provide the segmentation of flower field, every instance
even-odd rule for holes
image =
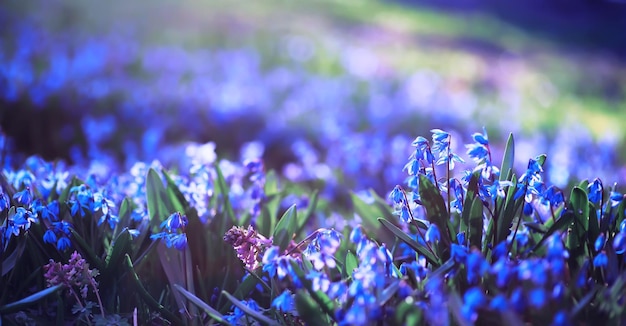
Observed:
[[[359,6],[327,0],[299,5],[275,0],[241,7],[216,0],[104,5],[69,0],[26,4],[16,3],[0,8],[0,137],[2,173],[0,177],[0,324],[175,325],[499,325],[537,325],[620,324],[626,321],[626,239],[625,150],[626,88],[620,87],[626,67],[620,60],[591,51],[565,55],[555,46],[491,18],[467,16],[464,20],[434,11],[366,0]],[[491,24],[510,35],[504,39],[474,23]],[[599,81],[585,85],[590,72]],[[512,55],[532,50],[535,56]],[[576,73],[568,69],[586,62]]]

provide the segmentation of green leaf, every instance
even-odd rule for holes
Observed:
[[[217,183],[217,189],[222,196],[224,203],[224,210],[227,217],[231,220],[233,224],[237,224],[237,219],[234,213],[234,211],[230,202],[230,196],[229,198],[230,191],[227,183],[220,168],[219,169],[219,164],[215,164],[215,169],[217,176],[216,185]],[[215,195],[218,195],[217,191]]]
[[[547,156],[546,154],[542,154],[538,156],[537,155],[536,161],[537,159],[537,163],[541,166],[543,166],[546,160]]]
[[[274,170],[270,170],[265,174],[265,178],[264,191],[266,196],[270,196],[279,193],[278,180],[278,178],[275,171]]]
[[[388,287],[384,289],[378,298],[378,305],[381,307],[387,303],[387,301],[391,299],[396,293],[400,287],[400,280],[394,280]]]
[[[420,244],[396,226],[390,222],[382,218],[379,218],[378,221],[388,230],[398,238],[405,243],[414,250],[426,258],[429,263],[436,267],[441,265],[440,259],[433,254],[426,246]]]
[[[449,216],[447,210],[444,200],[436,186],[424,175],[420,174],[419,177],[419,194],[423,205],[426,210],[426,213],[429,220],[439,228],[443,244],[447,246],[451,245],[451,234],[448,225],[448,220]]]
[[[314,291],[312,287],[312,281],[306,278],[305,272],[301,268],[295,260],[291,260],[290,263],[294,272],[298,278],[302,283],[303,286],[307,291],[311,297],[318,305],[322,310],[325,313],[332,318],[334,315],[334,306],[333,302],[324,292],[320,291]]]
[[[589,203],[589,217],[588,222],[589,220],[588,237],[588,243],[594,243],[597,238],[600,234],[600,227],[598,219],[596,215],[596,210],[594,205],[590,202]]]
[[[278,326],[279,324],[273,320],[270,319],[259,312],[251,309],[245,304],[234,297],[229,293],[225,291],[222,291],[222,294],[236,306],[240,309],[246,314],[260,322],[270,325],[274,325]]]
[[[615,223],[611,230],[617,230],[617,228],[622,222],[626,217],[626,199],[623,199],[618,206],[616,214]]]
[[[285,250],[288,246],[290,242],[293,238],[297,225],[297,211],[295,203],[286,211],[278,222],[275,229],[273,233],[273,239],[275,245],[279,246],[281,252]]]
[[[440,266],[435,270],[428,276],[430,278],[443,277],[443,275],[452,269],[455,265],[454,261],[452,259],[448,259],[444,264]]]
[[[588,196],[585,190],[578,187],[574,187],[571,192],[570,196],[570,200],[574,214],[576,218],[576,222],[582,227],[585,233],[589,230],[589,207]]]
[[[579,183],[578,187],[582,189],[588,189],[589,182],[588,180],[584,180]]]
[[[483,205],[482,201],[480,197],[476,196],[473,202],[471,207],[470,220],[470,231],[469,235],[470,247],[474,246],[479,249],[482,248],[483,224]]]
[[[525,222],[524,225],[531,230],[535,232],[541,233],[543,234],[547,233],[548,229],[544,224],[536,222]]]
[[[357,268],[358,268],[358,260],[355,254],[348,250],[346,253],[345,262],[344,275],[345,273],[344,277],[351,277],[353,271]]]
[[[378,222],[378,218],[384,217],[388,214],[392,214],[389,207],[386,213],[381,207],[376,205],[372,205],[367,203],[356,194],[352,192],[350,195],[353,206],[356,213],[362,219],[364,228],[367,230],[378,230],[380,226]],[[380,242],[385,243],[393,243],[394,237],[390,235],[385,233],[381,233]],[[380,235],[376,232],[377,236]]]
[[[515,148],[514,143],[514,138],[512,133],[510,133],[507,142],[504,152],[503,160],[501,165],[500,172],[500,181],[510,180],[509,178],[511,177],[513,172]]]
[[[135,290],[148,306],[162,314],[163,316],[171,322],[176,325],[183,325],[182,320],[177,316],[157,302],[144,287],[134,269],[133,264],[129,255],[127,254],[125,257],[126,266],[127,270],[131,276]]]
[[[115,274],[115,270],[120,266],[125,255],[129,253],[131,249],[131,243],[132,237],[127,227],[118,235],[110,249],[108,254],[105,260],[106,266],[103,272],[103,276],[108,277],[111,275]]]
[[[298,215],[302,217],[297,218],[297,225],[295,233],[297,237],[304,229],[308,221],[312,218],[317,207],[318,201],[319,190],[315,190],[309,198],[309,203],[307,208],[304,214]]]
[[[178,186],[170,176],[164,169],[162,172],[166,180],[167,185],[167,189],[166,189],[169,200],[172,204],[174,211],[185,212],[190,206],[184,195],[180,190]]]
[[[462,312],[463,302],[457,293],[453,291],[449,296],[448,302],[449,310],[454,318],[456,322],[455,324],[461,326],[469,326],[472,324],[463,316]]]
[[[18,244],[12,252],[7,258],[3,260],[0,266],[2,268],[0,273],[2,277],[4,276],[14,268],[17,263],[18,259],[23,255],[25,247],[26,247],[27,239],[21,236],[18,240]]]
[[[217,311],[192,293],[188,291],[179,284],[174,284],[174,288],[178,290],[181,294],[205,312],[214,320],[218,322],[226,325],[230,325],[224,318],[224,316]]]
[[[529,252],[534,252],[553,234],[557,231],[561,231],[568,227],[572,223],[574,219],[574,214],[569,211],[561,216],[547,231],[541,239]]]
[[[146,182],[146,186],[147,206],[150,219],[151,231],[158,230],[159,224],[173,213],[173,209],[172,209],[166,205],[166,190],[160,177],[156,171],[152,168],[150,168],[147,175]]]
[[[596,286],[582,298],[571,311],[570,316],[573,320],[582,312],[587,308],[589,307],[589,304],[596,294],[600,288],[599,286]]]
[[[74,239],[76,244],[78,248],[80,248],[82,252],[86,254],[85,259],[93,266],[97,269],[101,271],[104,269],[104,264],[100,258],[96,254],[93,249],[77,231],[72,227],[70,227],[70,231],[72,235],[71,239]]]
[[[411,299],[407,300],[407,299],[400,301],[396,308],[395,317],[395,321],[396,325],[423,325],[422,316],[423,310],[419,309],[416,309],[415,302]]]
[[[4,314],[8,314],[22,310],[56,293],[60,290],[64,288],[64,285],[60,284],[45,289],[40,291],[20,300],[0,307],[0,313]]]
[[[269,237],[273,233],[275,221],[278,218],[270,213],[270,208],[266,205],[261,206],[261,211],[256,221],[256,228],[259,233],[263,235]],[[274,196],[273,198],[269,198],[268,203],[272,201],[277,201],[279,200],[278,196]]]
[[[472,208],[472,204],[477,197],[479,192],[478,181],[480,177],[480,171],[475,171],[472,175],[469,182],[463,205],[464,208],[461,214],[461,221],[460,228],[459,232],[464,232],[469,233],[470,219],[471,213],[471,209],[466,208]]]
[[[501,207],[503,207],[499,212],[497,219],[496,239],[496,243],[500,243],[500,242],[505,240],[508,235],[510,231],[511,224],[513,221],[517,210],[521,208],[525,197],[522,196],[516,200],[514,200],[514,195],[516,192],[516,187],[508,187],[506,190],[506,198],[503,199],[499,198],[497,202],[503,203]],[[514,179],[517,177],[513,173],[512,178]]]
[[[126,197],[125,197],[122,202],[118,213],[119,222],[124,224],[122,225],[128,225],[128,220],[129,222],[131,218],[132,208],[132,202],[130,198]]]
[[[186,251],[183,252],[175,248],[167,248],[164,243],[160,242],[157,246],[158,258],[160,260],[162,269],[165,273],[167,280],[172,287],[175,284],[185,284],[186,287],[193,290],[194,286],[189,286],[186,282],[188,279],[185,272],[193,272],[187,268],[185,258],[190,255],[188,245],[184,250]],[[181,294],[177,292],[172,292],[174,298],[180,310],[185,308],[184,300]]]
[[[68,186],[63,190],[59,196],[59,200],[58,198],[59,203],[65,203],[69,199],[70,193],[71,188],[80,184],[82,184],[82,182],[80,181],[74,176],[68,184]]]
[[[295,299],[296,307],[300,317],[304,321],[306,325],[327,325],[329,324],[328,320],[320,309],[320,308],[306,291],[302,290],[298,290],[295,295]]]
[[[255,288],[259,281],[256,277],[249,276],[245,278],[233,293],[233,296],[239,299],[243,299],[247,297]],[[220,312],[225,313],[229,310],[229,305],[225,304],[220,308]]]

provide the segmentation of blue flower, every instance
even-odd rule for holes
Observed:
[[[424,149],[428,146],[428,140],[425,138],[421,136],[419,136],[412,142],[412,146]]]
[[[95,193],[93,196],[94,200],[93,211],[101,211],[103,215],[108,215],[109,213],[109,209],[114,208],[115,206],[114,202],[109,199],[105,198],[101,193]]]
[[[527,216],[533,215],[534,209],[531,203],[527,202],[526,202],[523,207],[523,214]]]
[[[603,249],[606,241],[606,239],[604,233],[603,233],[599,235],[594,243],[594,247],[597,252]]]
[[[10,202],[8,197],[3,191],[2,193],[2,189],[0,186],[0,212],[10,207]]]
[[[463,200],[464,190],[462,186],[458,180],[453,178],[451,179],[450,180],[450,190],[452,191],[453,197],[454,198],[451,202],[451,207],[455,208],[458,212],[462,212],[463,208]]]
[[[508,249],[507,245],[511,242],[507,241],[503,241],[498,244],[497,244],[493,250],[493,254],[494,258],[498,259],[506,257],[508,253]]]
[[[433,129],[429,131],[433,134],[432,137],[434,142],[437,143],[445,142],[450,136],[450,134],[440,129]]]
[[[467,256],[466,263],[467,275],[467,279],[469,284],[474,284],[480,281],[482,277],[489,269],[489,264],[485,261],[480,252],[474,250]]]
[[[58,250],[63,251],[71,247],[71,243],[68,237],[61,237],[58,239],[57,246]]]
[[[486,146],[490,145],[489,144],[488,136],[485,128],[483,126],[483,133],[476,133],[472,134],[472,137],[476,143]]]
[[[406,170],[407,172],[410,176],[415,176],[419,174],[420,168],[419,160],[414,158],[411,158],[408,163],[404,166],[403,170]]]
[[[284,290],[283,293],[278,296],[272,301],[271,306],[283,312],[288,312],[293,310],[294,306],[294,302],[292,293],[288,290]]]
[[[558,311],[554,317],[552,324],[554,326],[566,326],[570,325],[567,315],[564,311]]]
[[[405,205],[403,205],[400,209],[399,211],[395,211],[394,214],[399,215],[400,219],[404,222],[408,224],[409,223],[412,221],[412,216],[410,212],[409,213],[409,208]]]
[[[512,276],[513,270],[507,263],[507,259],[498,259],[495,264],[492,265],[491,270],[491,274],[495,274],[496,280],[496,284],[500,289],[505,288],[508,284]]]
[[[554,186],[549,186],[542,194],[541,199],[543,204],[548,203],[552,206],[554,207],[559,205],[564,202],[564,199],[563,194],[561,190]]]
[[[430,243],[433,244],[437,243],[441,238],[440,233],[437,226],[433,223],[431,223],[428,228],[425,235],[425,241]]]
[[[598,268],[605,267],[607,266],[608,262],[608,257],[606,254],[606,252],[602,251],[594,258],[593,263],[594,267]]]
[[[117,216],[109,213],[109,214],[101,216],[98,221],[98,226],[102,225],[105,221],[108,222],[109,226],[112,229],[110,230],[114,230],[119,220]]]
[[[536,288],[532,290],[531,290],[529,294],[529,304],[532,306],[536,308],[540,308],[544,306],[545,305],[547,300],[547,296],[544,290],[540,288]]]
[[[484,160],[488,157],[489,152],[486,146],[485,146],[481,144],[468,144],[467,146],[466,144],[467,152],[468,156],[473,159],[477,162],[480,162]]]
[[[362,229],[360,225],[357,225],[351,232],[349,238],[351,242],[355,244],[359,244],[361,241],[365,239],[365,237],[362,231]]]
[[[510,300],[510,302],[515,310],[518,312],[522,312],[525,309],[526,305],[523,292],[521,288],[516,288],[511,295]]]
[[[37,222],[37,214],[26,209],[22,207],[17,207],[14,215],[12,219],[15,225],[22,228],[26,230],[30,229],[31,224]]]
[[[54,244],[57,242],[57,238],[55,233],[52,229],[48,229],[44,234],[43,239],[44,243]]]
[[[624,198],[624,195],[618,192],[612,191],[611,190],[610,197],[611,203],[611,207],[615,207],[619,205]]]
[[[473,323],[478,318],[477,309],[481,307],[486,303],[486,299],[483,290],[477,287],[473,287],[467,291],[464,295],[464,304],[462,308],[462,312],[465,318]]]
[[[593,180],[593,182],[588,185],[588,200],[592,203],[596,203],[602,200],[603,185],[602,185],[601,181],[597,178]]]
[[[622,231],[617,234],[613,240],[613,247],[615,250],[616,254],[623,254],[626,250],[626,232]]]
[[[20,205],[28,206],[31,202],[32,197],[29,186],[24,189],[14,194],[13,199],[17,201]]]
[[[161,223],[160,228],[165,228],[169,231],[172,232],[176,231],[180,228],[185,228],[188,223],[188,220],[186,216],[181,214],[180,212],[176,212],[172,214],[169,217]]]
[[[458,245],[453,243],[451,246],[451,256],[453,260],[457,263],[464,263],[467,256],[467,248],[464,246]]]
[[[396,185],[392,191],[389,196],[395,204],[400,204],[404,202],[404,194],[402,188],[398,185]]]
[[[491,301],[490,305],[489,305],[491,309],[493,309],[497,311],[504,311],[508,309],[508,302],[505,296],[501,294],[496,295]]]
[[[43,205],[40,200],[37,200],[35,205],[34,206],[41,217],[42,218],[49,221],[54,222],[58,220],[59,208],[59,204],[56,200],[51,202],[47,205]]]
[[[281,256],[279,253],[279,247],[275,246],[272,246],[265,251],[262,261],[263,265],[263,271],[268,272],[270,277],[278,276],[281,280],[288,275],[292,274],[290,262],[291,258],[290,256]]]

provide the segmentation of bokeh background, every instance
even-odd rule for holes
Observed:
[[[532,156],[547,153],[547,179],[561,188],[581,179],[600,177],[607,184],[626,182],[626,5],[625,1],[581,0],[537,0],[508,3],[493,0],[431,1],[297,1],[81,1],[77,0],[11,1],[0,4],[0,118],[3,166],[18,165],[27,155],[38,154],[49,160],[62,159],[77,165],[98,165],[110,171],[129,168],[134,162],[158,159],[166,166],[175,166],[189,144],[213,142],[220,157],[237,160],[244,156],[262,155],[268,167],[295,181],[321,181],[329,193],[372,188],[383,194],[405,179],[402,169],[411,150],[410,143],[418,135],[428,136],[433,127],[453,132],[453,149],[463,154],[471,133],[487,129],[496,158],[511,131],[516,137],[517,165],[521,171]]]

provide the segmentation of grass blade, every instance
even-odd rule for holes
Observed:
[[[192,293],[188,291],[184,288],[178,284],[174,284],[174,288],[178,290],[181,294],[205,312],[214,320],[218,322],[226,325],[230,325],[224,318],[224,316],[217,311]]]
[[[382,218],[377,219],[384,227],[409,246],[427,259],[428,262],[435,266],[441,265],[440,259],[435,256],[427,247],[420,244],[416,241],[410,237],[410,236],[388,221]]]
[[[227,297],[227,299],[231,301],[234,305],[240,309],[245,313],[260,322],[267,324],[267,325],[278,326],[279,324],[258,312],[253,310],[226,291],[222,291],[222,294]]]
[[[40,291],[20,300],[0,307],[0,313],[7,314],[19,311],[48,297],[49,296],[54,294],[61,289],[65,287],[63,286],[65,285],[59,284]]]

